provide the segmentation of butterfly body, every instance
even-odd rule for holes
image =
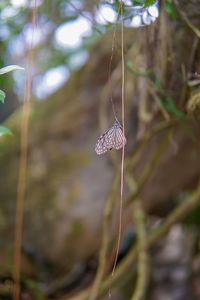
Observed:
[[[118,120],[116,120],[111,128],[106,131],[101,135],[97,141],[95,148],[95,152],[99,155],[103,154],[109,150],[115,149],[118,150],[122,148],[126,143],[126,139],[123,133],[121,124],[120,124]]]

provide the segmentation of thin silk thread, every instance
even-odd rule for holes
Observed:
[[[109,64],[108,77],[110,83],[111,81],[111,69],[114,53],[115,38],[116,36],[116,26],[115,24],[113,35],[112,40],[111,55]],[[112,95],[112,90],[111,88],[111,93],[110,98],[112,109],[115,119],[117,119],[116,114],[115,108]]]

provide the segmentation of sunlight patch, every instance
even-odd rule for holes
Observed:
[[[91,34],[92,30],[92,26],[90,22],[86,19],[83,17],[79,17],[76,21],[67,22],[58,27],[58,28],[55,33],[55,37],[56,43],[60,46],[64,48],[73,48],[78,47],[80,46],[82,42],[82,38]]]

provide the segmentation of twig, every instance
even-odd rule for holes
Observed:
[[[108,227],[112,209],[114,197],[113,193],[115,193],[114,190],[116,188],[119,181],[119,175],[116,175],[116,179],[114,181],[111,196],[108,201],[104,212],[103,231],[102,244],[101,248],[99,266],[91,294],[89,292],[89,296],[86,292],[87,297],[83,298],[85,300],[91,299],[89,300],[94,299],[98,296],[98,292],[101,290],[100,286],[105,268],[107,248],[108,246]],[[138,184],[135,182],[129,172],[127,170],[126,177],[126,181],[132,193],[132,195],[125,200],[126,205],[130,204],[133,200],[137,199],[139,193],[143,187],[146,182],[152,171],[162,154],[167,142],[169,137],[169,132],[164,137],[159,147],[158,147],[153,155],[151,160],[148,166],[144,170],[141,176]],[[136,184],[136,189],[132,187]],[[110,285],[108,285],[107,290],[109,289]],[[135,164],[137,160],[133,161]]]
[[[31,97],[32,83],[33,53],[33,44],[34,32],[36,24],[37,8],[37,0],[35,0],[34,5],[32,11],[32,23],[33,27],[31,44],[28,52],[27,61],[27,76],[25,88],[23,108],[22,117],[21,129],[20,152],[19,173],[18,177],[17,196],[16,206],[15,227],[14,253],[14,265],[13,276],[14,280],[13,293],[13,300],[20,300],[20,288],[21,266],[21,253],[22,237],[24,214],[25,191],[26,185],[27,162],[28,158],[28,135],[29,119],[30,103]]]
[[[188,26],[195,34],[200,40],[200,30],[192,24],[188,17],[185,14],[180,8],[178,3],[177,0],[173,0],[176,7],[180,15],[185,22]]]
[[[114,200],[116,199],[115,195],[120,181],[119,172],[118,172],[114,180],[113,185],[110,196],[109,197],[106,203],[106,206],[104,210],[103,223],[102,246],[101,244],[101,246],[99,258],[99,263],[97,273],[91,291],[89,298],[91,300],[93,300],[97,298],[104,273],[105,269],[107,255],[109,240],[109,228],[110,220],[112,215]]]
[[[133,216],[135,223],[137,233],[138,241],[138,274],[135,291],[131,299],[134,300],[143,300],[144,298],[148,282],[149,274],[149,260],[147,250],[147,236],[145,222],[145,215],[143,210],[141,206],[141,200],[142,199],[138,198],[138,201],[136,201],[133,207]]]
[[[190,196],[171,212],[160,227],[155,229],[148,235],[147,240],[147,248],[151,247],[160,239],[166,235],[173,225],[183,220],[196,206],[200,204],[200,184],[194,193],[190,195]],[[107,291],[108,287],[111,285],[116,285],[120,281],[123,276],[125,276],[130,267],[132,266],[136,258],[137,258],[138,244],[130,249],[130,253],[124,259],[121,264],[117,267],[114,277],[109,276],[107,280],[106,279],[100,290],[99,296],[103,296]],[[83,294],[78,296],[79,297],[70,298],[70,300],[88,300],[88,293],[83,291]],[[69,298],[64,296],[61,300],[66,300]]]
[[[162,114],[163,114],[164,119],[169,122],[170,121],[170,117],[168,113],[163,107],[161,104],[161,102],[158,94],[157,93],[157,88],[154,82],[151,80],[150,76],[152,73],[151,71],[139,72],[141,71],[136,71],[128,64],[127,63],[128,70],[135,76],[144,76],[142,77],[146,78],[148,86],[147,87],[147,88],[156,101],[160,109]],[[158,91],[163,94],[163,90],[161,89]]]
[[[197,189],[188,199],[181,203],[178,207],[174,209],[172,213],[170,213],[161,226],[150,233],[147,238],[147,246],[148,248],[152,246],[160,239],[166,235],[173,225],[183,220],[200,202],[200,184]],[[131,249],[129,254],[119,266],[116,271],[114,278],[110,277],[106,280],[102,286],[99,297],[100,296],[104,295],[109,285],[116,285],[127,272],[134,262],[137,257],[138,245],[136,245]],[[84,299],[79,298],[82,300],[86,300],[88,298],[82,298]]]
[[[148,87],[149,91],[156,101],[160,109],[162,114],[164,115],[162,116],[166,119],[165,120],[169,122],[170,121],[170,117],[169,114],[164,108],[161,103],[160,97],[158,95],[156,91],[155,85],[149,78],[148,81]]]
[[[69,3],[68,3],[78,14],[79,15],[80,15],[89,21],[92,25],[95,30],[101,35],[102,35],[102,31],[98,28],[93,19],[89,19],[91,18],[80,9],[77,8],[72,2],[73,1],[69,1]]]
[[[138,197],[145,184],[152,172],[155,166],[158,162],[161,157],[166,146],[168,142],[169,138],[171,134],[171,130],[165,134],[165,135],[160,144],[153,153],[149,163],[148,164],[145,168],[143,172],[138,181],[136,191],[128,197],[128,198],[125,203],[128,205],[135,199]]]
[[[96,299],[98,295],[99,288],[104,275],[108,246],[109,238],[108,229],[114,202],[115,198],[115,194],[119,181],[119,170],[120,169],[116,170],[117,174],[114,180],[112,191],[110,196],[108,200],[104,211],[103,224],[102,244],[100,252],[99,266],[97,272],[92,290],[90,294],[90,300]],[[144,170],[143,174],[141,176],[138,184],[135,182],[127,169],[128,166],[130,166],[130,160],[128,165],[127,163],[125,167],[127,171],[126,181],[131,192],[132,192],[132,196],[125,200],[125,203],[128,204],[131,197],[131,201],[137,197],[139,192],[143,187],[152,171],[156,164],[159,160],[169,138],[169,133],[167,133],[160,145],[156,150],[152,157],[152,158],[148,166]],[[137,150],[134,156],[132,156],[136,159],[131,159],[131,168],[137,163],[138,159],[138,152]],[[159,131],[166,128],[166,126],[159,126]],[[155,132],[157,133],[157,129]],[[151,137],[153,136],[148,136]]]

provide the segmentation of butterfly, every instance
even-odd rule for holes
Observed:
[[[104,153],[108,151],[106,150],[112,150],[113,148],[118,150],[122,148],[126,143],[126,139],[124,135],[123,134],[122,127],[118,120],[116,120],[111,128],[110,128],[101,135],[97,141],[95,148],[95,152],[99,155],[103,154]]]

